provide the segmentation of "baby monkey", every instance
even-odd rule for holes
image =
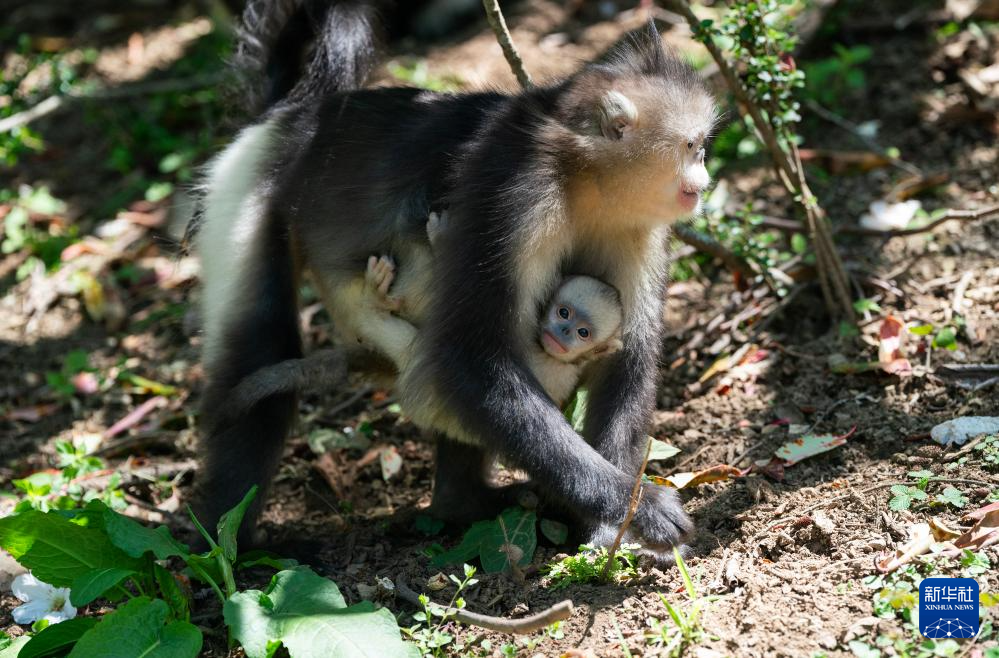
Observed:
[[[592,277],[575,275],[563,279],[541,317],[537,343],[533,345],[528,357],[531,370],[551,399],[560,407],[574,391],[584,367],[591,362],[615,352],[623,347],[620,335],[624,312],[616,288]],[[369,257],[366,274],[366,292],[370,297],[368,301],[386,312],[398,312],[407,306],[405,297],[391,292],[394,288],[409,289],[406,280],[397,280],[395,264],[391,257]],[[431,212],[426,229],[431,247],[435,247],[446,222],[446,213]],[[409,359],[397,358],[400,351],[397,347],[387,353],[402,370]],[[410,335],[415,336],[416,328],[410,324]]]

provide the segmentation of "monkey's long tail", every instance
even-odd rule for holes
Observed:
[[[287,99],[298,100],[332,91],[361,88],[377,60],[383,36],[378,6],[385,0],[249,0],[243,13],[234,63],[243,81],[243,93],[252,108],[263,111]]]

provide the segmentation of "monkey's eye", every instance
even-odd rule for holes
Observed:
[[[577,333],[579,337],[585,340],[589,338],[590,334],[589,330],[585,326],[578,329]]]
[[[693,142],[688,140],[687,145],[688,150],[691,150],[693,147]]]
[[[558,308],[557,312],[560,318],[564,319],[568,319],[570,316],[569,308],[563,306]]]

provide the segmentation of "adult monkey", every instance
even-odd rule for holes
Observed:
[[[237,384],[255,370],[301,356],[295,292],[303,269],[314,279],[337,324],[349,327],[363,340],[367,322],[356,296],[358,278],[370,254],[391,253],[405,267],[407,244],[426,239],[424,229],[430,208],[448,204],[450,218],[432,268],[426,319],[413,346],[415,363],[400,383],[400,401],[418,424],[439,430],[433,511],[461,522],[484,517],[508,502],[510,491],[487,487],[483,472],[496,456],[527,471],[542,494],[576,514],[595,543],[609,543],[626,513],[654,402],[669,224],[697,211],[707,180],[703,144],[715,119],[714,103],[693,69],[664,50],[654,26],[564,82],[508,95],[493,93],[445,95],[410,89],[358,90],[370,63],[373,21],[369,3],[343,0],[310,8],[316,51],[301,81],[209,165],[198,248],[203,255],[205,337],[204,462],[199,479],[199,513],[212,522],[253,484],[268,485],[296,410],[294,394],[272,395],[235,420],[219,409]],[[524,351],[535,337],[538,310],[568,272],[594,276],[619,290],[624,313],[621,350],[588,372],[589,406],[582,438],[572,429],[527,368]],[[632,526],[633,538],[655,552],[678,544],[692,526],[674,492],[646,484]],[[246,25],[275,81],[283,78],[270,51],[283,24],[273,18]],[[475,443],[453,441],[446,436],[478,439]]]

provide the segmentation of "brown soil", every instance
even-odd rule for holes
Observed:
[[[860,338],[842,339],[825,314],[817,288],[808,288],[777,314],[757,340],[768,353],[753,375],[693,385],[717,357],[744,343],[746,328],[721,323],[751,306],[724,272],[709,266],[673,288],[667,303],[669,324],[654,435],[683,449],[676,458],[650,465],[650,473],[665,474],[766,458],[788,438],[783,419],[836,435],[855,430],[844,446],[787,468],[783,482],[755,474],[685,492],[686,505],[698,524],[687,563],[702,593],[718,596],[704,609],[704,638],[688,655],[777,656],[848,655],[847,640],[897,632],[897,622],[872,619],[872,591],[862,585],[880,555],[904,542],[906,527],[932,517],[957,526],[961,512],[944,506],[891,512],[886,483],[905,480],[907,471],[926,469],[955,478],[973,510],[999,485],[999,478],[974,460],[945,472],[949,453],[926,438],[934,424],[963,415],[999,416],[995,386],[971,393],[920,368],[908,379],[872,373],[837,376],[825,365],[831,353],[856,360],[875,358],[879,314],[864,321]],[[306,400],[263,519],[266,530],[322,573],[335,579],[350,602],[361,600],[357,587],[402,574],[415,586],[437,573],[422,552],[433,543],[453,544],[455,537],[422,537],[400,520],[429,503],[433,453],[414,427],[392,411],[386,385],[358,375],[346,389]],[[163,247],[163,226],[143,232],[111,266],[132,262],[160,277],[122,286],[119,292],[130,320],[121,331],[87,319],[80,296],[61,293],[42,303],[53,285],[38,277],[14,283],[15,253],[0,261],[0,412],[55,403],[44,373],[58,370],[69,350],[83,349],[103,374],[120,367],[180,388],[181,394],[110,444],[137,436],[137,446],[108,458],[112,468],[182,465],[194,456],[189,416],[196,407],[200,378],[195,314],[168,312],[197,297],[185,266]],[[837,110],[852,122],[880,121],[879,143],[900,148],[902,159],[928,173],[942,173],[942,183],[919,196],[927,209],[980,207],[999,200],[995,117],[978,110],[999,107],[999,85],[976,91],[964,81],[969,73],[997,64],[999,31],[994,24],[940,38],[923,22],[897,31],[881,18],[895,15],[880,3],[873,9],[838,12],[836,32],[814,38],[807,57],[828,57],[833,43],[871,45],[866,86],[845,96]],[[958,314],[966,320],[955,351],[934,350],[931,362],[999,363],[999,261],[999,220],[949,222],[926,234],[895,238],[844,239],[843,256],[868,297],[877,295],[884,314],[944,327]],[[685,600],[676,568],[648,568],[637,583],[547,589],[538,570],[565,547],[541,545],[523,583],[505,575],[486,575],[464,596],[473,611],[506,616],[524,615],[568,597],[578,606],[560,641],[547,638],[517,655],[556,656],[577,647],[581,655],[620,656],[659,655],[644,639],[650,617],[666,618],[659,593],[675,604]],[[6,185],[46,183],[71,205],[65,222],[82,218],[83,233],[91,233],[102,190],[117,188],[112,175],[86,163],[104,156],[99,136],[72,111],[37,125],[51,148],[1,176]],[[0,415],[0,479],[6,481],[52,465],[54,441],[105,430],[150,396],[111,385],[108,391],[49,406],[32,422]],[[642,22],[638,15],[570,17],[564,3],[529,0],[509,17],[528,68],[541,77],[564,74]],[[479,23],[438,44],[397,44],[398,53],[426,55],[431,74],[510,88],[515,84],[488,29]],[[884,197],[907,173],[891,167],[829,178],[815,189],[837,225],[853,225],[871,201]],[[404,459],[401,471],[386,482],[377,461],[351,450],[318,459],[305,440],[316,428],[354,428],[370,422],[375,446],[394,445]],[[789,208],[762,161],[722,174],[731,188],[733,208],[751,201],[762,214],[787,215]],[[126,486],[137,516],[164,520],[185,533],[181,516],[147,509],[169,499],[173,492],[135,479]],[[806,146],[863,149],[850,133],[811,117],[804,128]],[[111,81],[138,79],[142,72],[114,68],[127,37],[114,30],[99,35],[106,68],[95,73]],[[332,332],[328,316],[312,307],[306,322],[311,347],[327,343]],[[194,20],[186,6],[155,2],[155,26]],[[451,626],[464,642],[504,644],[504,636]],[[177,494],[183,500],[194,473],[189,467],[174,469]],[[227,656],[224,634],[207,635],[206,655]],[[213,625],[213,598],[199,595],[196,616]],[[165,205],[139,203],[135,214],[162,220]],[[666,39],[685,48],[691,43],[685,29],[674,27]],[[269,574],[252,572],[242,584],[262,586]],[[995,572],[980,577],[984,589],[997,590]],[[388,600],[393,612],[406,613],[406,603]],[[173,55],[164,46],[148,66]],[[11,627],[9,612],[2,613],[0,627]],[[434,596],[443,602],[453,591],[447,588]],[[6,612],[14,602],[8,595],[0,606]]]

